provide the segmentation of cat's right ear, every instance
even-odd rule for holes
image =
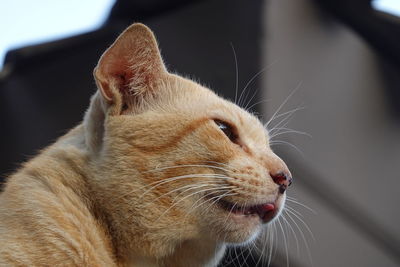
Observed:
[[[139,104],[149,96],[156,94],[160,83],[165,77],[167,71],[161,57],[155,37],[151,30],[143,24],[137,23],[127,28],[105,52],[100,59],[98,64],[94,71],[95,79],[102,96],[107,102],[116,106],[117,110],[121,111],[125,108],[135,108],[134,106]]]

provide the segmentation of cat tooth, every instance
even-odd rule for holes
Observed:
[[[245,215],[251,215],[252,213],[250,209],[246,209],[244,212]]]

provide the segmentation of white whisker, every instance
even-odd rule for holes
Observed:
[[[270,119],[265,125],[266,125],[267,128],[269,124],[274,118],[282,108],[288,101],[291,97],[300,87],[302,83],[301,81],[295,88],[286,98],[281,104],[278,108],[274,113]]]
[[[212,174],[188,174],[186,175],[182,175],[165,179],[158,181],[155,182],[148,185],[147,186],[154,184],[156,185],[154,185],[143,193],[140,197],[141,198],[146,194],[154,189],[159,186],[167,183],[179,180],[185,179],[189,179],[210,178],[214,179],[231,180],[235,180],[232,178],[224,175]]]
[[[238,65],[237,57],[236,52],[232,43],[230,43],[233,53],[235,62],[235,72],[236,76],[235,89],[235,98],[234,103],[237,104],[238,87],[239,80]]]
[[[306,238],[303,232],[292,216],[288,212],[288,210],[284,210],[284,211],[288,216],[290,220],[294,223],[300,234],[306,247],[306,252],[307,250],[308,257],[312,266],[313,266],[313,261],[311,255],[310,249]]]
[[[178,201],[174,203],[167,209],[165,211],[156,221],[157,221],[166,214],[168,213],[168,211],[175,207],[179,203],[190,197],[192,197],[194,195],[205,192],[213,190],[216,190],[229,189],[230,187],[223,188],[219,187],[215,188],[209,188],[197,191],[179,199]]]
[[[289,260],[288,247],[286,235],[282,225],[280,221],[280,218],[277,218],[277,221],[282,232],[284,243],[286,259],[287,267],[289,266]]]
[[[248,106],[252,103],[251,102],[257,94],[259,92],[259,88],[257,88],[253,93],[249,100],[248,99],[247,104],[244,105],[243,109],[248,110]]]
[[[217,202],[224,197],[229,196],[237,195],[237,193],[231,193],[231,191],[228,191],[224,193],[221,195],[215,196],[210,198],[205,201],[202,202],[198,205],[193,208],[193,206],[203,199],[204,198],[206,198],[211,195],[214,195],[217,191],[213,192],[212,192],[202,197],[195,202],[190,209],[189,212],[189,214],[191,210],[194,210],[205,204],[210,201],[212,201],[212,202],[204,211],[205,213],[208,209],[208,208]],[[224,189],[232,189],[236,188],[231,186],[229,187],[221,188]],[[218,192],[220,191],[222,190],[218,190]]]
[[[316,215],[317,213],[317,212],[308,206],[303,203],[300,202],[292,198],[289,198],[288,196],[287,201],[289,201],[296,204],[301,206],[305,208],[310,211]]]
[[[296,210],[292,207],[290,206],[286,203],[285,205],[285,209],[286,208],[292,211],[301,217],[304,218],[304,217],[300,212]]]
[[[303,158],[304,158],[304,154],[298,147],[293,144],[290,143],[286,141],[279,140],[275,140],[270,142],[270,146],[282,144],[282,145],[286,145],[290,146],[296,150],[296,151],[300,153]]]
[[[206,182],[207,183],[199,183],[195,185],[191,184],[176,188],[161,195],[154,199],[153,202],[155,202],[163,197],[167,195],[169,195],[178,191],[180,191],[183,190],[183,191],[178,193],[178,194],[176,197],[188,191],[203,187],[208,187],[213,185],[216,186],[221,185],[219,184],[218,184]],[[147,203],[147,205],[153,204],[151,203]],[[188,188],[186,189],[184,188]]]
[[[293,112],[287,115],[283,118],[269,130],[270,133],[274,133],[275,130],[279,128],[286,127],[294,116],[295,114],[295,112]]]
[[[270,240],[270,246],[271,246],[269,250],[268,261],[267,267],[268,266],[270,266],[272,259],[273,252],[274,246],[274,242],[275,242],[274,238],[275,230],[274,231],[275,227],[275,222],[273,222],[271,226],[272,228]]]
[[[291,110],[278,114],[271,120],[271,119],[266,123],[264,125],[265,128],[268,128],[269,124],[273,121],[283,116],[285,116],[289,114],[291,115],[292,114],[300,110],[302,110],[306,107],[298,107],[296,108]]]
[[[282,212],[281,216],[283,220],[288,226],[291,231],[292,232],[295,239],[296,245],[297,255],[300,255],[300,250],[299,243],[296,233],[293,228],[289,222],[285,217],[283,213]]]
[[[292,211],[288,209],[286,209],[288,215],[290,213],[299,220],[305,227],[309,233],[313,240],[314,242],[315,240],[315,238],[309,226],[308,225],[302,218]]]
[[[164,167],[159,167],[155,169],[144,172],[144,173],[153,172],[157,172],[163,170],[179,168],[197,167],[202,168],[208,168],[220,170],[227,172],[231,172],[231,171],[225,168],[211,165],[201,164],[188,164],[186,165],[180,165]]]
[[[270,99],[267,99],[263,100],[256,102],[250,106],[246,108],[246,111],[249,112],[250,112],[250,111],[253,107],[262,103],[265,103],[270,101]]]
[[[252,77],[246,84],[242,92],[242,93],[246,91],[246,90],[250,85],[257,77],[268,69],[276,63],[278,61],[275,61],[273,62],[267,66],[263,68]],[[253,99],[257,92],[257,90],[253,95],[251,99],[248,102],[245,108],[243,109],[246,109],[247,105],[250,104],[251,100]],[[246,96],[243,100],[243,102],[245,102],[247,97],[247,94]],[[242,98],[239,98],[239,104],[237,105],[241,106],[240,99]]]
[[[277,136],[285,134],[292,133],[303,135],[310,137],[311,137],[311,135],[305,132],[294,130],[286,130],[288,131],[284,131],[278,132],[270,136],[270,140]]]

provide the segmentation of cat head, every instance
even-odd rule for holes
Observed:
[[[262,228],[278,216],[284,205],[286,188],[291,184],[291,174],[283,161],[270,149],[268,133],[263,124],[254,116],[233,103],[218,96],[210,90],[192,81],[168,72],[161,57],[153,33],[143,24],[132,24],[102,56],[94,72],[99,91],[93,98],[91,106],[85,118],[86,141],[95,167],[93,183],[99,193],[98,200],[106,211],[115,232],[120,232],[121,239],[127,236],[136,240],[141,238],[141,246],[148,246],[160,240],[164,243],[207,236],[217,242],[243,243],[255,238]]]

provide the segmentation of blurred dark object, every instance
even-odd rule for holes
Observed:
[[[176,9],[182,8],[186,6],[186,5],[190,5],[196,2],[200,2],[202,0],[171,0],[167,1],[153,0],[137,0],[133,1],[119,0],[114,5],[110,13],[108,18],[107,23],[112,23],[118,21],[129,21],[133,19],[137,22],[156,16],[161,15],[170,11],[176,11]]]
[[[371,0],[355,0],[351,1],[345,0],[315,0],[315,3],[338,20],[354,30],[357,33],[369,44],[373,47],[378,54],[382,56],[380,65],[383,79],[388,82],[386,87],[387,95],[387,100],[390,104],[391,110],[399,121],[400,119],[400,89],[392,86],[394,80],[400,82],[400,76],[397,74],[400,73],[400,51],[399,47],[400,41],[400,18],[383,12],[378,11],[372,8]]]
[[[400,66],[400,51],[399,47],[400,39],[400,18],[375,10],[371,7],[371,0],[355,0],[351,1],[345,0],[326,0],[320,1],[316,0],[316,3],[340,21],[350,27],[366,40],[371,46],[375,48],[377,52],[397,66]]]

